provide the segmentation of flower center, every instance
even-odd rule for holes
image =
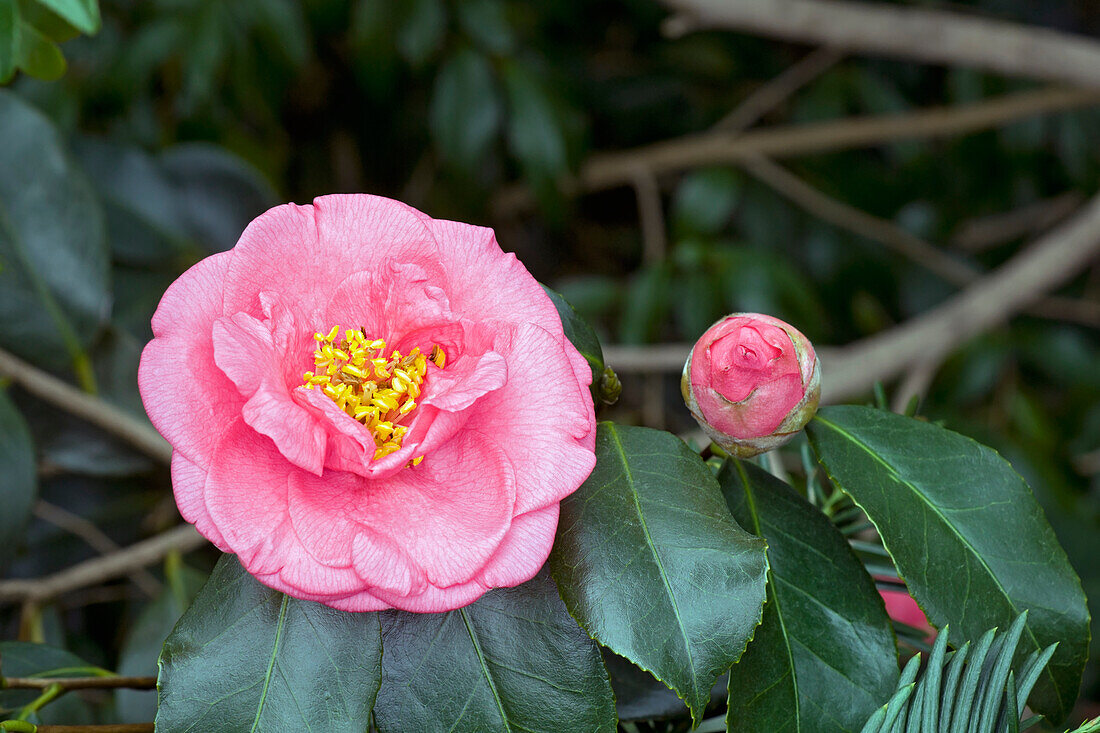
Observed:
[[[445,354],[438,345],[433,346],[430,356],[423,355],[417,346],[406,356],[394,349],[387,358],[385,340],[366,337],[362,330],[345,329],[341,340],[339,326],[334,326],[327,334],[315,333],[313,338],[320,344],[314,353],[315,370],[303,373],[304,386],[309,389],[319,389],[345,412],[371,430],[376,446],[373,459],[377,460],[398,450],[408,429],[403,423],[415,407],[426,374],[428,358],[440,369],[445,365]],[[424,458],[419,455],[409,463],[417,466]]]

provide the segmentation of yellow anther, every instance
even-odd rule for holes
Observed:
[[[361,329],[333,327],[327,334],[313,333],[317,348],[314,353],[314,368],[302,374],[303,385],[308,389],[318,388],[348,415],[362,424],[372,435],[376,447],[373,457],[377,460],[400,449],[410,427],[400,423],[416,408],[416,401],[422,393],[429,360],[441,369],[447,357],[440,346],[433,346],[429,358],[416,346],[404,357],[398,350],[392,350],[387,358],[385,340],[368,338]],[[425,456],[420,456],[409,461],[407,465],[418,465]]]

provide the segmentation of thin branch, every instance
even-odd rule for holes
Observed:
[[[974,265],[955,258],[935,245],[916,236],[889,220],[872,215],[822,192],[780,166],[763,157],[751,157],[742,164],[745,170],[806,211],[831,224],[885,245],[952,284],[966,286],[984,277],[984,272]],[[1069,321],[1093,327],[1100,327],[1100,303],[1061,297],[1049,297],[1038,301],[1025,309],[1029,314],[1049,319]]]
[[[88,394],[16,357],[0,348],[0,376],[10,379],[31,394],[72,414],[122,439],[149,456],[165,463],[171,460],[171,447],[149,424],[130,415],[104,400]]]
[[[1018,238],[1042,232],[1066,218],[1083,203],[1085,197],[1079,191],[1071,190],[1049,199],[1041,200],[1013,210],[973,219],[960,226],[950,241],[951,245],[966,252],[979,253]]]
[[[120,688],[148,690],[156,688],[157,677],[153,676],[130,677],[110,676],[58,678],[36,677],[0,677],[0,689],[45,689],[54,685],[60,686],[64,690],[91,689],[115,689]]]
[[[110,723],[106,725],[38,725],[34,733],[153,733],[155,728],[153,723]]]
[[[100,554],[108,554],[119,550],[120,546],[104,533],[92,522],[63,508],[39,499],[32,510],[35,516],[80,538]],[[146,595],[152,597],[157,595],[161,586],[160,582],[144,569],[138,569],[131,579]]]
[[[666,4],[683,15],[674,22],[675,33],[698,29],[729,29],[791,41],[844,48],[850,52],[880,55],[926,63],[966,66],[1011,76],[1067,83],[1100,89],[1100,43],[1081,35],[954,12],[881,3],[826,0],[664,0]]]
[[[630,184],[640,165],[658,176],[699,166],[742,162],[753,155],[780,158],[874,146],[900,140],[963,135],[1038,115],[1100,104],[1100,92],[1093,90],[1051,88],[1010,94],[968,105],[943,108],[930,108],[902,114],[853,118],[773,127],[736,134],[721,131],[697,133],[624,151],[591,155],[582,166],[576,178],[563,185],[575,193],[593,192]],[[500,217],[534,202],[529,190],[520,183],[501,189],[494,203],[494,209]]]
[[[831,47],[822,47],[814,50],[754,91],[729,113],[717,122],[711,129],[729,132],[747,129],[757,122],[765,115],[776,108],[797,91],[836,65],[845,55],[844,51]]]
[[[0,582],[0,601],[43,601],[76,589],[92,585],[122,576],[161,560],[172,551],[186,552],[202,546],[208,541],[190,525],[181,525],[113,553],[88,560],[48,576],[35,579],[17,579]]]
[[[1032,303],[1043,293],[1063,283],[1095,259],[1100,251],[1100,198],[1099,194],[1076,216],[1009,260],[1006,264],[941,305],[890,330],[843,348],[830,362],[822,358],[824,400],[836,401],[859,395],[872,381],[892,379],[910,364],[944,355],[973,336],[1003,321]]]
[[[666,227],[660,190],[656,179],[646,168],[640,168],[636,171],[633,182],[636,197],[643,242],[643,261],[647,263],[655,263],[663,260],[667,251]]]
[[[916,362],[940,358],[971,337],[1009,318],[1031,304],[1045,292],[1065,282],[1100,255],[1100,198],[1099,194],[1076,216],[1036,242],[995,271],[977,281],[941,305],[896,327],[841,348],[821,347],[817,352],[822,364],[823,402],[836,402],[863,394],[875,381],[893,379]],[[604,347],[605,360],[619,372],[679,371],[692,344],[665,344],[651,347],[631,347],[612,345]]]

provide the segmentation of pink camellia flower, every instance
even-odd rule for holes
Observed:
[[[369,195],[331,195],[304,206],[280,205],[253,221],[232,250],[209,257],[188,270],[167,290],[152,320],[154,338],[143,351],[139,374],[140,393],[152,422],[173,446],[172,481],[180,513],[223,551],[236,553],[245,568],[264,584],[289,594],[354,612],[396,608],[421,612],[449,610],[471,603],[490,588],[516,585],[531,578],[546,560],[555,536],[560,500],[575,490],[594,468],[594,420],[589,367],[565,337],[555,306],[515,256],[501,252],[490,229],[433,219],[398,202]]]
[[[803,427],[815,413],[820,395],[820,367],[812,345],[797,329],[774,317],[752,313],[734,313],[713,324],[696,343],[685,364],[681,384],[684,400],[692,414],[714,442],[737,457],[746,458],[782,445]]]
[[[904,590],[879,589],[879,594],[883,598],[887,613],[891,618],[912,627],[922,630],[926,633],[925,640],[930,641],[934,639],[937,631],[931,625],[915,600]]]

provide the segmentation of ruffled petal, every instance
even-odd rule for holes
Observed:
[[[464,429],[483,433],[508,454],[516,473],[517,490],[516,513],[523,514],[555,503],[575,491],[595,466],[592,401],[588,390],[578,385],[572,364],[554,335],[534,326],[523,325],[499,337],[496,349],[505,355],[509,368],[508,381],[501,389],[489,394],[478,403]]]
[[[473,321],[498,321],[533,324],[554,335],[563,333],[560,318],[555,307],[540,285],[512,253],[504,253],[497,243],[492,229],[444,220],[431,220],[429,224],[439,248],[442,266],[446,273],[448,294],[452,310]]]
[[[196,464],[186,458],[178,451],[173,451],[171,462],[171,476],[176,503],[183,519],[195,525],[196,529],[222,551],[227,551],[227,546],[222,535],[210,518],[204,500],[205,486],[207,472]]]
[[[272,439],[282,455],[293,464],[318,475],[322,472],[325,460],[326,432],[314,415],[296,402],[287,386],[283,365],[289,357],[276,341],[272,323],[261,321],[245,313],[238,313],[231,317],[218,318],[213,325],[214,362],[234,383],[247,400],[242,409],[242,417],[253,429]]]
[[[488,587],[512,587],[527,581],[534,576],[546,561],[553,545],[560,512],[560,504],[552,504],[544,508],[523,514],[514,518],[508,533],[477,579]]]
[[[199,466],[207,467],[222,432],[240,412],[244,400],[232,383],[215,365],[211,334],[213,321],[222,314],[222,283],[232,258],[231,252],[211,256],[194,265],[170,286],[162,298],[152,321],[155,337],[143,350],[138,372],[138,385],[146,411],[155,427],[177,451]]]
[[[273,208],[261,215],[248,226],[233,250],[234,259],[225,279],[225,314],[244,312],[258,314],[260,307],[258,295],[261,291],[275,291],[287,301],[300,304],[307,311],[306,304],[314,304],[318,314],[328,302],[318,300],[319,294],[332,294],[348,276],[356,272],[375,270],[387,259],[402,262],[433,262],[438,260],[438,251],[432,233],[425,225],[420,213],[401,203],[377,196],[336,194],[316,198],[312,205],[287,204]]]

